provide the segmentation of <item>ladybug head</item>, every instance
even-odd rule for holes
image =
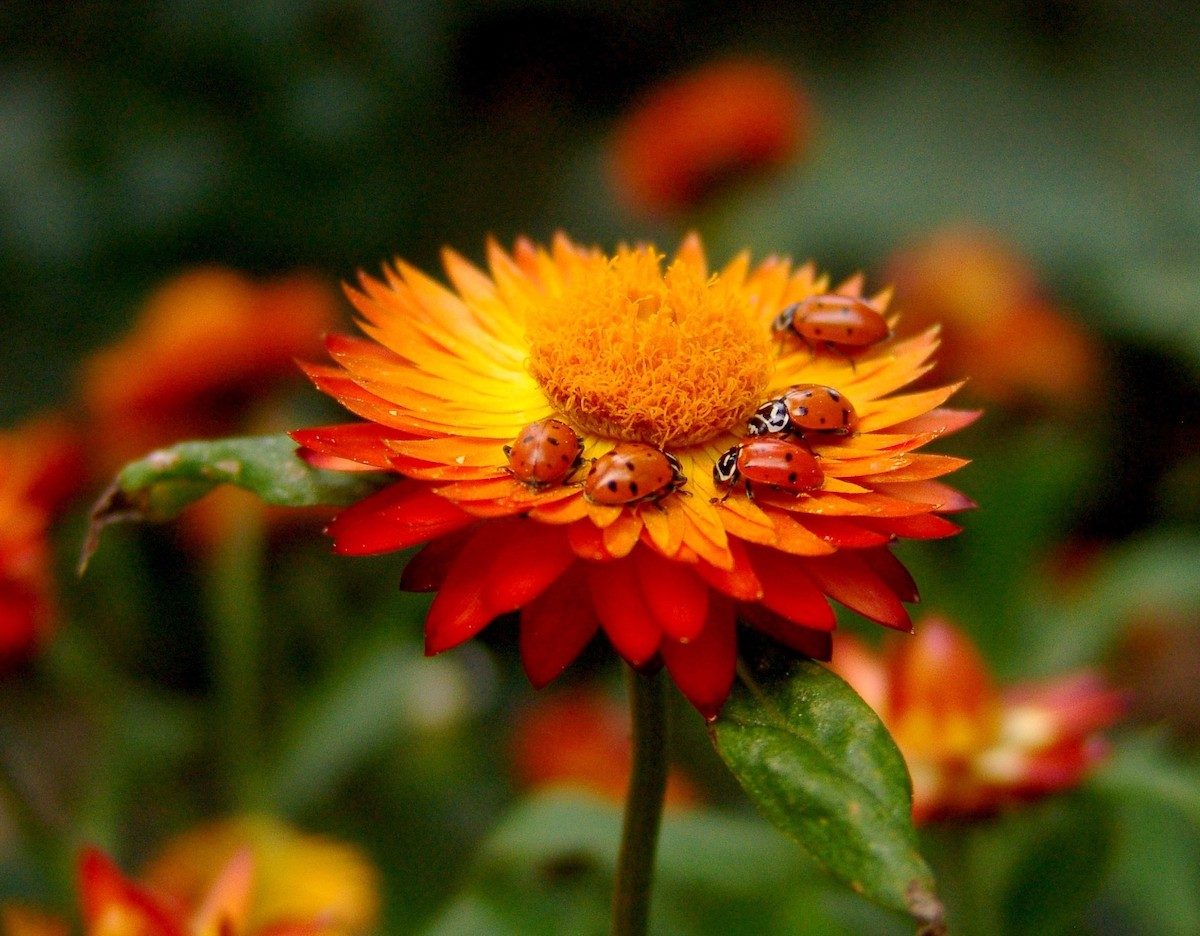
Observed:
[[[792,327],[794,318],[796,313],[800,307],[801,303],[792,303],[780,311],[772,322],[772,332],[777,333],[786,331]]]
[[[789,427],[789,415],[785,401],[781,398],[767,401],[759,407],[749,421],[748,426],[748,435],[755,436],[782,432]]]
[[[734,446],[724,453],[716,462],[713,469],[713,478],[715,483],[719,485],[727,485],[735,482],[738,472],[737,461],[741,446]]]

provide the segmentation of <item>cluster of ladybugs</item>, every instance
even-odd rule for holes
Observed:
[[[716,461],[712,478],[726,499],[740,486],[751,499],[755,483],[798,495],[819,489],[825,479],[817,458],[803,442],[808,437],[852,434],[857,420],[853,405],[838,390],[824,385],[800,384],[759,406],[747,425],[748,440],[731,447]],[[619,506],[655,502],[681,489],[687,480],[676,457],[662,449],[640,442],[621,442],[593,461],[582,483],[584,496],[594,504]],[[776,334],[792,334],[811,349],[818,345],[840,354],[872,345],[889,336],[888,324],[878,312],[860,299],[835,295],[818,295],[784,308],[771,325]],[[513,444],[504,447],[512,477],[537,489],[567,483],[583,464],[582,443],[574,429],[560,419],[546,418],[524,427]]]

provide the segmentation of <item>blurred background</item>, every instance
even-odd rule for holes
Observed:
[[[1200,20],[1191,4],[1074,0],[975,3],[589,2],[154,2],[0,5],[0,422],[10,428],[0,474],[28,462],[25,508],[0,477],[0,522],[37,529],[0,556],[22,555],[0,680],[0,898],[69,911],[74,850],[93,840],[134,871],[172,835],[214,816],[254,809],[352,843],[380,873],[383,932],[588,933],[605,915],[608,825],[529,806],[521,791],[540,782],[512,729],[539,702],[521,676],[506,624],[442,659],[419,656],[426,598],[396,591],[403,557],[347,561],[328,556],[318,516],[279,520],[235,498],[210,498],[172,527],[112,530],[85,579],[72,575],[89,503],[123,461],[187,436],[274,431],[341,418],[293,374],[292,357],[317,357],[320,332],[351,328],[336,285],[397,255],[435,274],[443,244],[480,261],[486,237],[547,239],[558,229],[587,244],[651,239],[669,253],[693,229],[718,265],[742,250],[814,260],[838,279],[863,270],[871,290],[894,283],[902,334],[941,320],[945,338],[938,378],[972,377],[960,400],[987,415],[940,450],[976,459],[952,481],[980,504],[957,539],[897,549],[921,583],[925,609],[947,615],[977,646],[998,685],[1090,668],[1126,694],[1127,712],[1102,763],[1074,789],[1027,807],[927,827],[926,840],[959,933],[1200,933],[1200,244]],[[753,814],[709,750],[698,719],[680,707],[677,746],[694,811],[678,854],[664,856],[663,933],[888,933],[908,928],[827,881]],[[599,648],[563,682],[610,688],[617,669]]]

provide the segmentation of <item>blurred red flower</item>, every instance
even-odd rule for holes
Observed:
[[[1086,331],[1048,297],[1031,262],[997,235],[983,228],[956,226],[937,231],[918,244],[893,256],[886,265],[885,278],[893,282],[905,325],[920,329],[941,322],[943,340],[940,363],[947,373],[971,373],[970,391],[989,401],[1007,405],[1032,401],[1066,407],[1084,401],[1096,378],[1101,352]]]
[[[1114,723],[1124,711],[1122,695],[1104,686],[1096,674],[1085,671],[997,690],[977,647],[945,620],[933,617],[920,623],[914,636],[890,643],[881,654],[849,636],[836,636],[832,669],[849,682],[885,723],[905,758],[913,778],[913,817],[917,822],[988,815],[1009,803],[1032,799],[1077,785],[1092,766],[1105,756],[1108,747],[1096,732]]]
[[[82,451],[75,430],[58,417],[46,417],[0,434],[0,462],[4,467],[0,477],[0,671],[28,658],[45,642],[54,627],[55,609],[49,529],[56,514],[68,499],[79,490],[83,479]]]
[[[806,147],[811,130],[810,103],[791,74],[771,64],[754,60],[735,59],[715,62],[660,84],[622,118],[611,146],[612,174],[619,196],[632,207],[651,214],[673,214],[687,210],[725,184],[789,162]]]
[[[624,802],[632,766],[630,719],[626,708],[597,689],[578,689],[540,698],[519,713],[510,742],[512,770],[519,785],[533,789],[556,787],[583,790],[617,802]],[[675,768],[668,775],[666,801],[667,807],[685,808],[696,804],[699,796],[690,781]]]

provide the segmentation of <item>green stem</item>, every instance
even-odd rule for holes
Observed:
[[[661,671],[646,675],[627,668],[627,678],[631,708],[633,752],[632,770],[626,803],[613,902],[612,936],[643,936],[647,934],[656,848],[663,809],[667,775],[666,737],[667,731],[666,683]]]
[[[261,520],[256,516],[246,516],[231,529],[210,560],[206,585],[207,601],[211,621],[213,665],[218,713],[218,752],[223,761],[228,795],[234,805],[244,808],[256,806],[261,736],[259,650],[262,620],[262,561],[263,533]]]

